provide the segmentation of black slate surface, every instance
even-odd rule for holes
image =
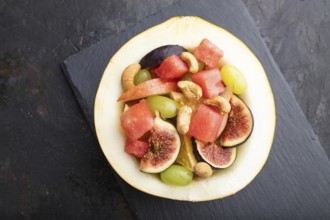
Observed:
[[[92,128],[93,102],[98,83],[109,58],[126,40],[148,27],[158,23],[174,15],[196,15],[224,27],[244,41],[257,56],[264,66],[273,89],[277,110],[277,129],[271,154],[264,168],[254,181],[243,190],[235,195],[225,199],[208,202],[198,203],[180,202],[157,198],[135,190],[119,179],[120,185],[136,217],[146,219],[152,219],[159,218],[163,219],[176,218],[190,219],[211,218],[274,219],[290,219],[295,218],[314,219],[327,219],[330,215],[330,194],[329,190],[330,180],[330,165],[328,159],[295,99],[276,64],[267,49],[252,19],[241,1],[222,2],[208,0],[202,3],[198,2],[180,1],[154,15],[147,17],[141,22],[123,33],[119,33],[71,57],[65,61],[65,67],[68,78]]]
[[[146,16],[154,13],[172,4],[178,0],[100,0],[96,1],[86,0],[46,1],[0,0],[0,160],[0,219],[129,219],[133,217],[113,174],[97,143],[60,67],[60,63],[69,56],[101,40],[132,26]],[[330,156],[329,113],[330,96],[327,97],[330,80],[328,59],[330,50],[329,44],[330,32],[330,0],[305,1],[301,0],[243,0],[256,22],[261,34],[303,110],[327,152]]]

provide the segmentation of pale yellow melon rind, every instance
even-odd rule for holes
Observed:
[[[276,120],[275,111],[275,105],[272,91],[263,67],[256,57],[243,42],[227,31],[198,17],[174,17],[160,24],[150,28],[136,36],[123,45],[111,59],[103,75],[97,92],[94,109],[95,126],[98,139],[102,150],[111,165],[121,178],[137,189],[156,196],[178,200],[199,201],[204,201],[227,197],[239,191],[251,182],[260,171],[268,158],[274,137]],[[200,41],[205,36],[221,48],[225,52],[224,60],[238,67],[248,80],[248,91],[242,97],[251,109],[254,115],[255,126],[252,134],[248,141],[238,148],[237,157],[232,166],[217,172],[212,177],[205,180],[194,181],[191,185],[183,187],[172,186],[162,183],[157,175],[146,174],[139,171],[138,161],[123,151],[125,137],[120,128],[119,118],[123,105],[115,102],[121,93],[120,82],[121,73],[126,66],[139,61],[146,53],[159,46],[170,44],[178,44],[188,48],[196,47]]]

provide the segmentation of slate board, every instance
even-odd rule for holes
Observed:
[[[110,58],[127,40],[149,27],[166,20],[171,17],[181,15],[195,15],[225,28],[242,40],[255,54],[261,62],[266,72],[274,93],[277,120],[275,136],[271,153],[269,159],[261,172],[252,183],[236,194],[225,199],[196,203],[169,200],[148,195],[133,188],[127,184],[117,176],[118,181],[127,200],[137,218],[142,219],[290,219],[330,219],[330,163],[323,149],[290,90],[281,73],[262,40],[253,20],[241,0],[227,1],[210,0],[193,2],[186,0],[182,0],[153,15],[148,16],[140,22],[123,32],[114,35],[70,57],[64,61],[63,69],[72,88],[93,130],[94,130],[93,113],[93,108],[95,96],[100,79]]]

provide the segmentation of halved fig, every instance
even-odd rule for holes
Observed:
[[[223,147],[231,147],[236,146],[246,141],[249,137],[252,132],[253,128],[253,117],[252,113],[246,104],[240,98],[233,94],[230,101],[231,106],[231,110],[229,114],[227,124],[225,128],[220,137],[220,142]]]
[[[234,161],[236,157],[236,148],[225,148],[218,145],[214,142],[209,142],[205,143],[201,141],[195,139],[196,149],[201,158],[210,165],[215,168],[226,168],[230,166]]]
[[[151,51],[143,57],[140,61],[141,68],[146,68],[155,67],[161,64],[164,59],[172,55],[175,55],[180,56],[181,53],[186,51],[187,50],[183,47],[178,45],[166,45],[159,47]]]
[[[157,173],[161,172],[167,168],[174,163],[179,153],[181,143],[180,142],[180,138],[174,126],[170,123],[163,120],[158,116],[154,120],[154,127],[152,128],[151,133],[149,140],[149,151],[141,158],[140,165],[140,170],[144,172],[151,173]]]

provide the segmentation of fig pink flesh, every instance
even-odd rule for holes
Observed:
[[[233,162],[233,157],[235,157],[233,150],[235,149],[231,148],[224,148],[215,144],[216,143],[208,143],[198,142],[197,146],[198,150],[199,153],[204,160],[211,165],[220,168],[229,165]]]
[[[165,161],[169,160],[172,156],[176,149],[176,146],[174,145],[173,144],[175,140],[173,134],[169,133],[166,131],[155,131],[155,130],[151,132],[150,143],[150,149],[148,153],[141,159],[140,166],[141,167],[145,166],[147,163],[154,167],[156,167],[160,165]]]

